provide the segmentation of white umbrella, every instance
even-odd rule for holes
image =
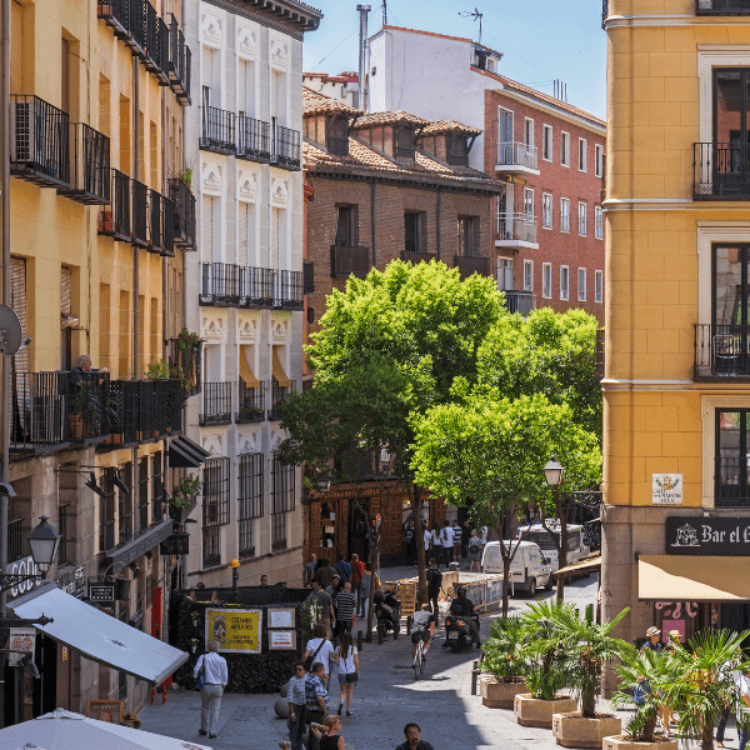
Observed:
[[[22,750],[27,747],[49,750],[123,750],[211,750],[210,747],[93,719],[59,708],[54,711],[29,721],[0,730],[0,750]]]

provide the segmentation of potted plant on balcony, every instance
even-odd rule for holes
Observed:
[[[524,627],[520,617],[504,617],[492,621],[490,628],[490,637],[483,643],[484,659],[481,664],[483,670],[491,675],[489,679],[483,680],[481,690],[483,705],[488,707],[512,709],[516,695],[524,693],[528,690],[524,675],[526,665],[522,650]]]
[[[240,406],[240,415],[243,420],[248,421],[256,421],[263,418],[263,410],[255,402],[254,397],[250,396],[244,398]]]
[[[189,509],[194,506],[196,499],[202,488],[202,484],[198,476],[188,476],[182,478],[177,486],[173,491],[170,501],[170,517],[180,524],[184,509]]]
[[[580,706],[579,710],[556,713],[553,717],[553,732],[558,744],[565,747],[584,748],[600,748],[604,736],[619,735],[621,731],[621,718],[612,714],[596,713],[596,702],[603,665],[618,658],[632,650],[632,645],[611,636],[611,631],[629,613],[629,607],[625,609],[611,621],[601,624],[594,622],[593,605],[588,605],[583,617],[571,606],[557,608],[554,614],[553,627],[562,642],[562,656],[567,683],[577,696]]]

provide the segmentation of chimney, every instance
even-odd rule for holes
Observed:
[[[368,14],[371,9],[371,5],[357,5],[357,10],[360,14],[359,82],[359,95],[358,107],[365,112],[367,111],[366,92],[366,74],[367,40]]]

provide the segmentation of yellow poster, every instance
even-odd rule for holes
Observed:
[[[212,640],[219,641],[219,652],[236,653],[261,653],[261,632],[262,610],[236,609],[208,609],[206,615],[206,644]]]

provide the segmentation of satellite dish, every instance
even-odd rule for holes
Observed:
[[[17,353],[21,346],[22,342],[22,333],[20,319],[14,310],[10,307],[0,303],[0,353],[11,356]]]

